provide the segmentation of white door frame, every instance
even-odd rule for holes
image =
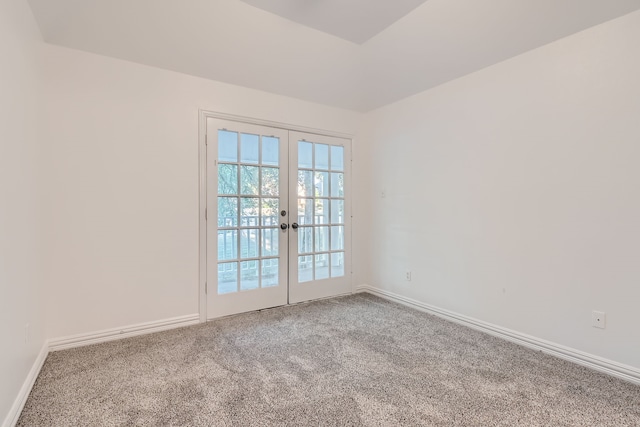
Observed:
[[[353,147],[354,135],[336,132],[259,119],[200,109],[199,114],[199,316],[200,322],[207,322],[207,220],[206,215],[215,215],[215,213],[206,213],[207,203],[207,143],[206,139],[208,118],[213,118],[278,128],[287,130],[348,139],[352,140],[351,147]],[[352,271],[344,273],[352,277]],[[351,153],[351,161],[353,161],[353,153]],[[346,178],[351,180],[351,175]],[[348,253],[351,258],[353,253]],[[209,288],[213,291],[213,285]]]

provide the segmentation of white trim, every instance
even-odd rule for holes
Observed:
[[[489,334],[523,346],[537,350],[618,378],[640,385],[640,370],[636,368],[551,342],[502,327],[440,308],[388,291],[380,289],[367,285],[361,285],[356,288],[356,292],[366,292],[437,316]]]
[[[13,404],[2,425],[4,427],[12,427],[16,425],[30,393],[49,352],[47,342],[45,342],[42,347],[31,368]]]
[[[57,351],[65,349],[100,343],[136,336],[167,330],[187,326],[194,325],[200,323],[200,318],[199,314],[194,314],[157,321],[147,322],[120,328],[116,328],[85,334],[80,334],[71,336],[52,339],[48,341],[49,351]]]
[[[200,320],[198,313],[162,320],[137,324],[124,327],[105,330],[93,333],[83,334],[49,340],[44,343],[12,406],[1,427],[11,427],[15,426],[23,409],[29,395],[49,352],[105,342],[162,331],[182,327],[198,324]]]
[[[350,243],[349,259],[350,269],[349,273],[351,293],[357,293],[354,278],[354,254],[355,250],[354,245],[354,237],[355,231],[353,217],[354,219],[355,211],[354,206],[356,206],[354,202],[355,198],[355,194],[353,182],[355,174],[354,167],[354,162],[353,151],[354,153],[355,138],[351,138],[351,142],[349,146],[350,151],[349,156],[349,172],[347,176],[347,179],[349,183],[350,193],[349,201],[350,213],[349,218],[345,218],[345,225],[347,220],[349,221],[349,227],[350,231],[349,235]]]
[[[199,296],[199,322],[206,322],[207,318],[207,295],[206,291],[207,271],[207,220],[206,216],[207,200],[207,122],[207,112],[200,110],[199,115],[199,288],[198,292]]]
[[[296,131],[320,135],[336,137],[348,139],[353,139],[355,135],[345,133],[337,132],[314,128],[273,121],[254,118],[218,112],[204,110],[200,110],[200,118],[206,122],[206,118],[214,118],[269,127],[278,128],[289,131]]]

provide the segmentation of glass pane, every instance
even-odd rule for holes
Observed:
[[[246,163],[253,163],[257,164],[259,160],[259,135],[246,134],[242,133],[241,136],[241,143],[240,158],[241,162]]]
[[[313,227],[302,227],[298,229],[298,253],[300,254],[309,253],[313,252]]]
[[[242,197],[240,202],[241,206],[240,219],[240,225],[244,227],[255,227],[259,226],[259,198],[250,198]]]
[[[344,200],[331,200],[331,224],[344,224]]]
[[[266,165],[279,166],[279,139],[274,137],[262,136],[262,164]]]
[[[259,256],[259,250],[258,246],[259,242],[259,229],[245,229],[240,231],[240,258],[255,258]]]
[[[269,196],[279,196],[279,168],[273,168],[263,167],[261,173],[262,171],[262,195]]]
[[[298,282],[301,283],[311,281],[313,280],[313,256],[308,255],[306,256],[298,256]]]
[[[298,189],[297,194],[301,197],[313,197],[314,193],[314,188],[312,182],[313,171],[298,171]]]
[[[312,151],[313,147],[313,144],[308,142],[302,141],[298,141],[298,168],[304,168],[313,169],[313,155]]]
[[[297,221],[299,225],[313,225],[313,199],[298,199],[298,212]]]
[[[251,166],[244,166],[244,164],[241,168],[241,194],[258,195],[259,183],[259,167]]]
[[[331,173],[331,197],[344,197],[344,175],[341,173]]]
[[[313,227],[315,230],[315,251],[317,252],[328,251],[329,245],[329,227]]]
[[[221,162],[237,162],[238,156],[238,134],[235,132],[231,132],[222,130],[218,130],[218,160]]]
[[[331,170],[338,171],[344,171],[344,148],[339,146],[331,146]]]
[[[326,170],[329,169],[329,146],[324,144],[315,144],[315,169],[322,169]]]
[[[328,172],[315,172],[315,177],[314,181],[315,187],[315,197],[328,197],[329,193]]]
[[[344,250],[344,226],[331,226],[331,250]]]
[[[241,273],[241,277],[240,290],[248,290],[257,289],[259,286],[259,272],[258,267],[259,263],[256,259],[251,261],[245,261],[240,263]]]
[[[344,276],[344,252],[331,253],[331,277],[340,277]]]
[[[218,230],[218,260],[229,260],[238,258],[237,253],[237,230]]]
[[[230,293],[237,292],[237,283],[238,267],[238,263],[234,262],[235,263],[224,263],[218,264],[218,294],[225,294]]]
[[[261,284],[263,288],[277,286],[279,285],[279,259],[266,259],[261,261],[261,274],[262,272]]]
[[[265,198],[261,200],[261,212],[262,218],[261,222],[263,226],[268,226],[279,225],[279,199],[271,198]]]
[[[238,194],[238,169],[237,165],[219,164],[218,173],[218,194]]]
[[[329,218],[329,199],[315,199],[315,212],[314,216],[315,224],[328,224]]]
[[[329,254],[319,254],[315,256],[316,263],[315,266],[315,280],[325,279],[329,277]]]
[[[262,230],[262,252],[261,256],[265,257],[268,256],[279,256],[278,248],[280,229],[278,228],[267,228]]]
[[[237,226],[238,222],[238,199],[235,197],[218,197],[218,227],[233,227]]]

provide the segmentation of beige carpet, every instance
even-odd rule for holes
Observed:
[[[201,325],[49,354],[17,425],[24,426],[380,426],[640,426],[640,391],[639,387],[402,306],[365,294],[351,296],[235,316]]]

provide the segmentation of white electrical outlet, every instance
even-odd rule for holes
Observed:
[[[411,281],[411,275],[412,275],[411,271],[406,271],[406,281]]]
[[[606,323],[606,314],[605,312],[597,311],[593,310],[595,311],[592,311],[592,326],[596,328],[598,328],[605,329]]]

